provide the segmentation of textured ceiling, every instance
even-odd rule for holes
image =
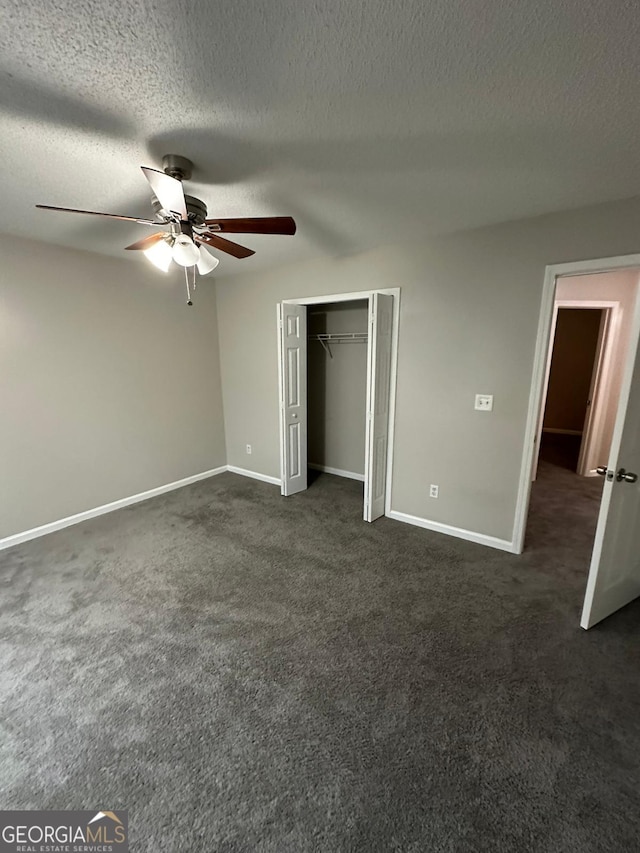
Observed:
[[[347,254],[375,245],[640,194],[638,90],[640,17],[636,0],[463,0],[219,0],[215,2],[95,0],[1,0],[3,24],[0,30],[0,154],[3,174],[0,230],[114,255],[148,231],[141,226],[33,210],[40,203],[150,216],[149,191],[138,165],[158,166],[165,152],[191,157],[197,168],[187,191],[206,200],[211,216],[291,214],[299,221],[297,237],[240,237],[259,254],[242,262],[223,256],[219,273],[241,272],[311,256]]]

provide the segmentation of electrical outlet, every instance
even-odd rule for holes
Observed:
[[[429,496],[432,498],[438,498],[439,496],[439,486],[434,484],[430,484],[430,489]]]
[[[477,394],[475,397],[475,409],[481,411],[492,411],[493,407],[493,395],[487,395]]]
[[[246,447],[246,453],[249,455],[253,454],[252,453],[252,446],[249,444],[247,444]]]

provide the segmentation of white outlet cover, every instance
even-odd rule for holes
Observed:
[[[489,395],[477,394],[475,397],[475,409],[481,411],[492,411],[493,407],[493,395]]]

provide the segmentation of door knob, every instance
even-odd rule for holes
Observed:
[[[626,472],[625,468],[620,468],[616,475],[616,481],[621,482],[635,483],[638,478],[636,474],[631,472]]]
[[[297,419],[298,417],[297,413],[293,412],[291,416],[293,419]]]
[[[608,470],[606,466],[598,466],[596,469],[597,474],[604,476],[606,476]]]

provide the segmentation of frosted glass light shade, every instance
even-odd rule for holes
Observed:
[[[173,260],[181,266],[186,267],[195,265],[200,259],[200,252],[198,248],[187,235],[181,234],[175,238],[172,254]]]
[[[167,272],[171,264],[173,255],[171,246],[163,239],[157,242],[149,248],[142,252],[149,260],[154,265],[163,272]]]
[[[202,245],[199,249],[200,254],[200,258],[197,263],[198,272],[202,275],[207,275],[215,269],[219,263],[219,259],[210,254]]]

